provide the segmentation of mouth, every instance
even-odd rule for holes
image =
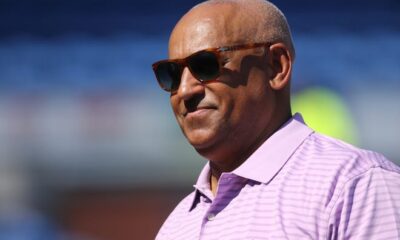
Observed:
[[[199,106],[197,107],[188,109],[182,114],[184,118],[185,117],[194,117],[198,116],[199,117],[208,114],[210,111],[215,110],[216,110],[216,107],[212,106]]]

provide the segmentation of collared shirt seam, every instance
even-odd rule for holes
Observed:
[[[345,181],[341,184],[341,188],[339,193],[336,198],[333,202],[331,209],[329,210],[328,219],[327,217],[326,236],[324,237],[328,237],[327,235],[329,232],[329,224],[332,213],[335,208],[335,205],[336,207],[341,196],[343,196],[347,184],[352,181],[374,170],[375,169],[379,168],[383,170],[387,170],[381,167],[383,166],[377,165],[372,165],[364,171],[356,175],[351,177]]]

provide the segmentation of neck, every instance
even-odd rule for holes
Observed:
[[[237,158],[233,161],[216,161],[210,160],[210,166],[211,170],[210,179],[210,184],[211,190],[214,196],[215,196],[217,192],[218,182],[220,177],[223,172],[230,172],[234,170],[238,167],[250,157],[269,137],[274,133],[286,122],[291,118],[291,112],[290,112],[277,123],[271,131],[267,131],[263,134],[252,144],[249,147],[245,153],[236,155],[237,156],[241,156],[243,157]]]
[[[220,175],[221,175],[221,172],[215,172],[215,169],[214,171],[212,166],[211,168],[210,185],[211,191],[214,196],[216,196],[218,183]]]

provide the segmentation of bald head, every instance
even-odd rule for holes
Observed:
[[[285,17],[281,11],[276,6],[269,2],[264,0],[209,0],[197,5],[184,15],[175,27],[171,35],[169,46],[175,48],[180,41],[189,42],[201,35],[206,36],[209,40],[215,38],[215,43],[210,40],[208,45],[203,48],[212,47],[227,46],[235,44],[253,43],[260,42],[271,42],[275,43],[280,42],[286,46],[291,54],[293,60],[295,53],[289,26]],[[213,45],[213,44],[219,43],[219,45]]]

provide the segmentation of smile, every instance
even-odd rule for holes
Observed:
[[[212,111],[216,110],[215,108],[211,107],[199,107],[192,111],[188,111],[182,115],[186,118],[202,118],[208,116]]]

